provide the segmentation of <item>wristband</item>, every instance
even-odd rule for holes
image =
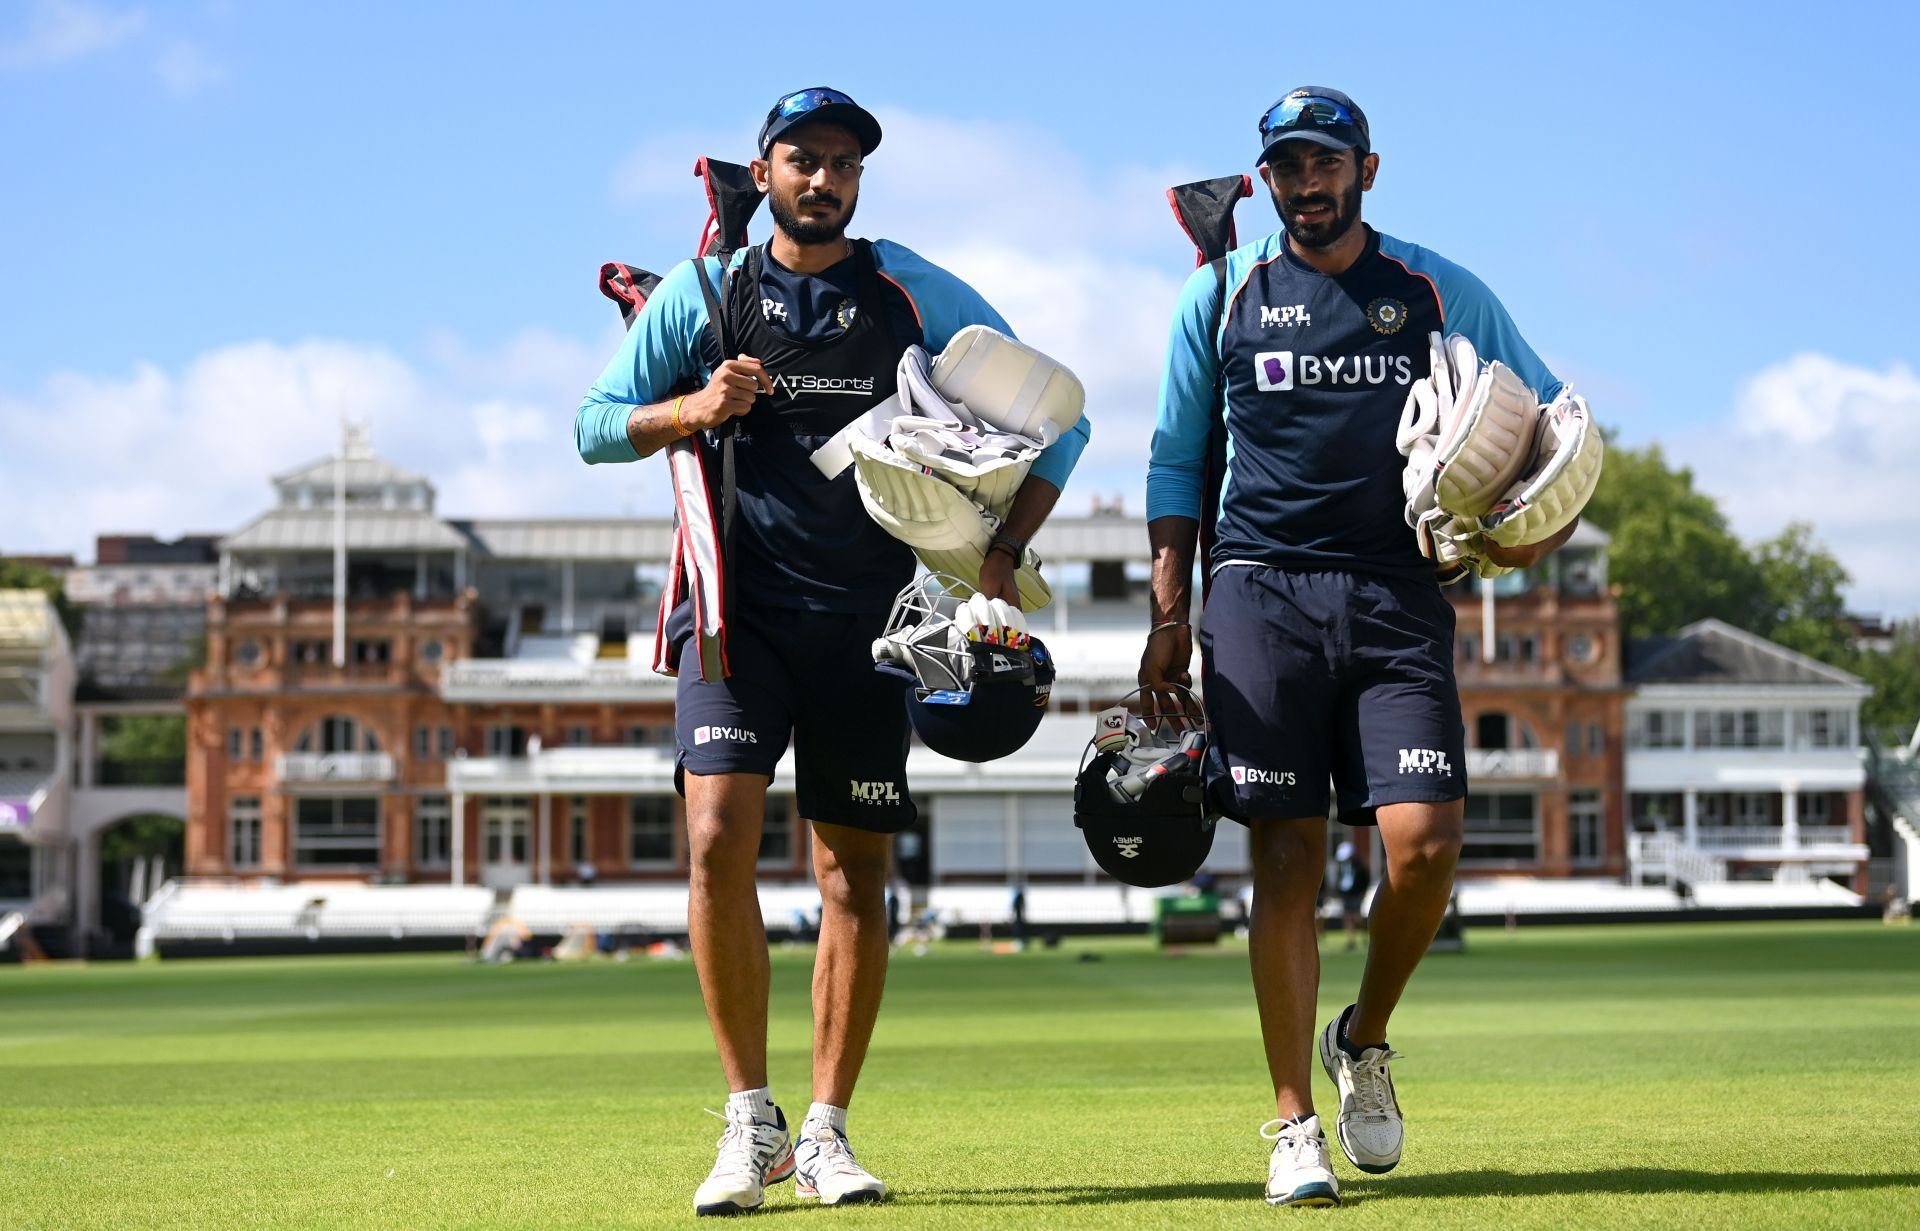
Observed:
[[[1021,554],[1011,540],[997,539],[990,544],[986,554],[990,556],[997,552],[1005,552],[1017,567],[1021,562]]]
[[[680,417],[680,410],[686,395],[679,395],[675,400],[671,409],[670,418],[671,425],[679,436],[685,437],[693,435],[693,430],[684,426]]]
[[[1189,628],[1191,624],[1187,621],[1165,621],[1152,626],[1149,631],[1150,637],[1161,631],[1172,628]]]

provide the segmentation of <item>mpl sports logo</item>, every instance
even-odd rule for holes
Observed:
[[[1288,391],[1303,387],[1345,387],[1398,385],[1409,386],[1413,379],[1412,362],[1408,356],[1323,356],[1281,351],[1257,353],[1254,357],[1257,390],[1265,392]]]
[[[774,376],[771,381],[775,395],[784,393],[789,399],[804,395],[874,396],[876,380],[872,377],[832,377],[801,373],[783,373]]]
[[[1262,329],[1275,327],[1282,328],[1303,327],[1311,325],[1311,317],[1305,305],[1294,305],[1277,307],[1260,305],[1260,325]]]
[[[1267,785],[1281,787],[1292,787],[1298,784],[1295,771],[1276,771],[1246,766],[1230,766],[1230,771],[1234,782],[1239,785]]]
[[[787,308],[785,304],[770,297],[763,297],[760,302],[764,319],[768,321],[778,320],[784,322],[788,320]]]
[[[716,725],[696,727],[694,731],[694,742],[696,746],[703,745],[716,740],[720,741],[747,744],[757,744],[757,733],[749,729]]]
[[[901,800],[896,783],[889,781],[868,781],[852,780],[850,784],[852,802],[873,804],[898,804]]]
[[[1448,757],[1444,751],[1420,748],[1401,748],[1399,752],[1398,772],[1402,774],[1412,773],[1443,776],[1450,776],[1453,771]]]

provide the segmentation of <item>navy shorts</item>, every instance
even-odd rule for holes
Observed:
[[[684,796],[683,774],[754,773],[772,778],[791,738],[795,752],[795,802],[799,815],[811,821],[845,825],[874,832],[893,833],[911,826],[917,813],[905,783],[909,729],[901,682],[875,671],[870,647],[885,625],[885,613],[851,614],[738,604],[730,616],[727,639],[728,679],[701,683],[692,656],[686,657],[676,685],[676,785]]]
[[[1434,582],[1341,571],[1229,564],[1214,574],[1200,633],[1205,703],[1214,733],[1209,762],[1212,796],[1225,813],[1239,820],[1327,816],[1330,778],[1342,822],[1352,825],[1374,824],[1374,808],[1398,802],[1448,802],[1465,796],[1464,728],[1453,666],[1454,611]]]

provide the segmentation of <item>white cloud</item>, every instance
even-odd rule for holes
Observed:
[[[158,53],[154,65],[156,74],[169,92],[179,97],[191,96],[225,79],[225,69],[200,45],[182,40],[172,40]]]
[[[473,353],[449,338],[440,340],[441,355],[417,366],[380,347],[318,340],[289,345],[254,341],[212,350],[171,371],[147,363],[120,377],[56,372],[30,395],[0,395],[0,487],[9,502],[4,550],[68,551],[89,558],[95,534],[119,531],[233,531],[272,504],[268,477],[334,451],[342,417],[369,421],[375,452],[436,482],[445,516],[483,516],[651,513],[667,508],[633,467],[585,468],[572,450],[572,410],[600,364],[585,349],[533,331],[494,347],[489,364],[461,362]]]
[[[688,216],[697,213],[702,197],[693,170],[701,156],[735,157],[742,162],[751,157],[750,142],[737,134],[727,136],[712,132],[681,131],[649,137],[620,160],[609,177],[609,191],[615,203],[637,207],[663,201],[682,207]]]
[[[75,0],[37,0],[28,9],[23,34],[0,44],[0,70],[41,68],[77,60],[115,47],[138,35],[145,28],[146,16],[142,9],[117,11]]]
[[[1691,433],[1673,440],[1673,456],[1693,466],[1702,487],[1719,498],[1737,533],[1750,539],[1775,535],[1789,520],[1806,520],[1852,574],[1851,604],[1864,611],[1903,616],[1920,612],[1920,571],[1915,570],[1913,501],[1920,450],[1920,375],[1901,362],[1876,372],[1823,355],[1802,353],[1761,371],[1741,388],[1732,417],[1712,433]]]

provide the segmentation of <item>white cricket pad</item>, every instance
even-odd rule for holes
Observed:
[[[1603,468],[1605,442],[1583,397],[1564,391],[1540,418],[1533,461],[1528,471],[1479,523],[1488,540],[1508,547],[1545,541],[1574,521],[1591,498]]]
[[[1541,412],[1537,396],[1510,368],[1496,360],[1483,363],[1465,336],[1429,334],[1431,373],[1410,388],[1397,435],[1397,445],[1408,461],[1403,477],[1410,526],[1435,505],[1453,515],[1477,518],[1489,512],[1521,476],[1532,457]]]
[[[932,383],[945,397],[964,404],[980,420],[1000,430],[1042,439],[1048,444],[1079,422],[1086,397],[1082,383],[1068,368],[1030,346],[984,325],[969,325],[953,336],[931,368]]]
[[[1015,437],[1000,435],[988,437],[936,419],[904,415],[895,419],[887,441],[898,455],[944,479],[996,517],[1005,518],[1020,487],[1040,449],[1035,446],[1013,444]]]
[[[856,483],[868,515],[893,537],[907,544],[930,571],[954,575],[970,587],[975,585],[999,522],[952,484],[885,447],[860,437],[851,438]],[[1040,572],[1040,559],[1028,548],[1015,576],[1022,607],[1031,612],[1051,602],[1051,591]]]

